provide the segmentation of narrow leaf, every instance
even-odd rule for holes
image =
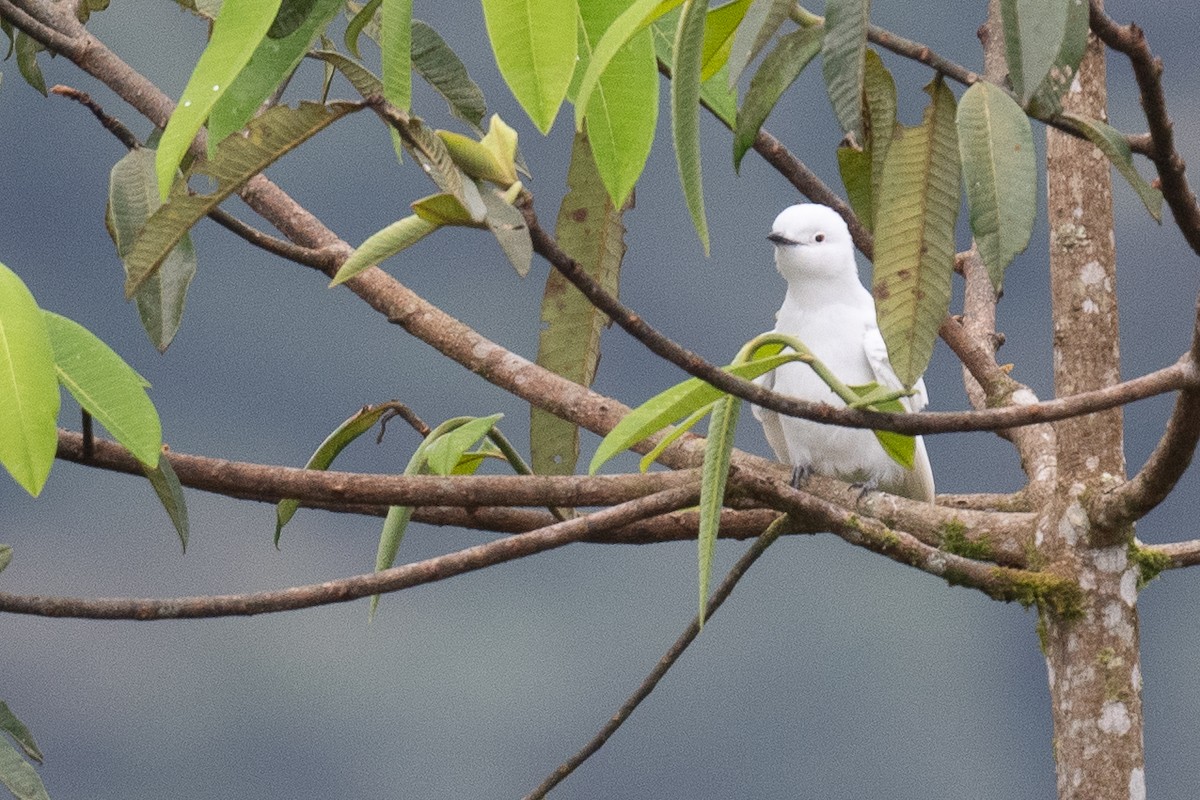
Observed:
[[[54,353],[42,313],[31,293],[17,275],[0,262],[0,461],[18,484],[35,497],[41,492],[52,466],[57,446],[56,422],[60,403],[60,394],[54,366]]]
[[[680,438],[706,416],[711,413],[716,405],[723,401],[717,400],[697,410],[675,426],[667,435],[663,436],[655,446],[643,456],[639,463],[639,470],[644,473],[668,447]]]
[[[466,422],[436,438],[425,450],[426,464],[429,472],[438,475],[450,475],[466,453],[490,432],[495,425],[504,415],[495,414],[490,416],[477,418]]]
[[[351,84],[362,97],[383,96],[383,82],[369,70],[348,57],[334,51],[326,50],[318,50],[311,53],[312,57],[321,60],[337,69]]]
[[[485,22],[500,72],[516,98],[542,133],[548,133],[563,100],[575,68],[577,49],[577,0],[483,0]]]
[[[13,554],[13,550],[10,545],[0,544],[0,572],[2,572],[8,567],[12,560]]]
[[[109,230],[128,277],[127,258],[137,237],[151,215],[162,204],[157,189],[153,151],[137,147],[125,155],[111,170],[107,221]],[[165,352],[180,327],[187,291],[196,270],[196,254],[189,235],[185,234],[178,244],[168,253],[159,269],[145,281],[134,297],[141,322],[151,341],[160,352]]]
[[[43,783],[35,770],[6,739],[0,737],[0,783],[18,800],[50,800]]]
[[[754,60],[780,28],[787,18],[791,0],[754,0],[747,9],[734,37],[727,62],[728,71],[727,78],[729,86],[735,85],[748,65]]]
[[[213,24],[210,40],[199,60],[162,135],[156,154],[156,167],[160,196],[165,200],[169,193],[181,160],[213,107],[249,60],[271,25],[280,6],[280,0],[224,0],[221,10]],[[217,142],[210,141],[210,152]]]
[[[1163,198],[1160,190],[1153,187],[1141,177],[1133,163],[1131,150],[1127,141],[1121,132],[1101,121],[1091,119],[1066,112],[1063,116],[1078,127],[1083,133],[1109,160],[1135,191],[1153,218],[1161,224]]]
[[[408,112],[411,105],[411,63],[412,41],[411,29],[413,0],[384,0],[381,12],[381,33],[382,77],[384,85],[384,97],[397,108]]]
[[[214,157],[196,167],[195,172],[212,178],[217,188],[210,194],[187,195],[181,181],[166,204],[154,212],[135,242],[126,261],[128,272],[125,288],[126,297],[132,297],[144,282],[160,268],[166,258],[191,227],[247,181],[279,158],[346,114],[359,110],[360,106],[348,103],[335,103],[328,106],[302,102],[300,107],[275,106],[249,124],[245,136],[230,137],[220,144]]]
[[[904,413],[908,410],[893,391],[876,383],[865,385],[848,387],[862,398],[862,404],[847,404],[856,408],[867,407],[873,410],[889,413]],[[873,432],[887,454],[899,464],[907,469],[912,469],[914,464],[917,439],[913,436],[877,430]],[[872,399],[877,394],[889,395],[888,399],[882,400]]]
[[[18,71],[29,85],[44,96],[47,95],[44,77],[37,59],[37,54],[45,49],[42,45],[23,31],[18,30],[15,37],[15,48]]]
[[[318,34],[333,18],[342,4],[339,0],[285,0],[268,34],[260,42],[247,63],[213,107],[208,120],[208,134],[213,147],[231,133],[241,129],[275,91],[282,81],[293,73]],[[291,28],[287,33],[276,33]],[[285,18],[288,24],[280,25]]]
[[[865,56],[870,13],[870,0],[828,0],[825,18],[826,33],[823,44],[823,73],[828,95],[843,130],[854,134],[857,140],[862,141],[862,111]]]
[[[748,10],[751,0],[732,0],[708,11],[706,17],[702,59],[701,81],[705,81],[712,77],[727,63],[736,32]]]
[[[358,40],[366,28],[373,23],[375,15],[382,4],[382,0],[371,0],[359,9],[350,19],[343,37],[344,45],[355,58],[361,59],[362,56],[358,46]]]
[[[998,292],[1002,287],[1005,270],[1015,256],[1028,246],[1036,216],[1037,201],[1036,190],[1037,172],[1030,125],[1027,116],[1005,91],[987,82],[978,82],[969,88],[959,104],[956,121],[971,228],[981,257]]]
[[[939,76],[926,87],[931,99],[920,126],[902,129],[890,147],[885,165],[876,218],[874,288],[880,327],[892,366],[904,386],[911,387],[923,373],[930,359],[938,328],[948,312],[953,268],[955,223],[959,206],[959,155],[954,120],[956,107],[953,95]]]
[[[480,193],[487,211],[484,223],[496,238],[506,258],[521,277],[527,275],[532,265],[533,249],[529,231],[522,213],[495,190],[485,189]]]
[[[883,170],[889,148],[895,135],[896,127],[897,102],[895,81],[875,50],[867,49],[864,60],[864,143],[871,160],[870,206],[865,217],[860,213],[860,218],[870,231],[874,231],[875,218],[880,195]]]
[[[820,26],[799,29],[781,37],[773,50],[766,56],[751,80],[741,107],[738,113],[733,142],[734,166],[738,168],[744,155],[752,146],[762,125],[782,95],[821,49],[824,29]]]
[[[687,0],[676,33],[671,85],[672,133],[681,184],[690,215],[706,256],[709,252],[709,237],[704,205],[701,171],[699,121],[700,73],[706,4],[700,0]]]
[[[699,509],[698,548],[699,587],[699,610],[698,617],[701,627],[707,615],[708,590],[710,579],[713,553],[719,530],[720,515],[723,504],[737,424],[742,403],[739,397],[727,396],[715,403],[709,427],[702,473]]]
[[[53,348],[58,379],[70,392],[79,404],[108,430],[114,438],[141,462],[152,467],[157,463],[162,443],[161,426],[157,411],[148,396],[141,376],[107,345],[83,326],[67,318],[45,310],[43,317]]]
[[[184,552],[186,552],[189,536],[189,526],[186,502],[181,484],[168,459],[160,457],[153,467],[142,462],[141,467],[172,522]]]
[[[862,149],[848,145],[840,145],[837,151],[839,171],[850,205],[859,219],[868,229],[872,228],[873,222],[871,153]]]
[[[347,281],[368,268],[377,264],[419,241],[437,229],[438,225],[429,222],[414,214],[397,221],[374,234],[361,244],[342,265],[330,283],[331,288]]]
[[[414,19],[412,23],[412,65],[419,75],[444,98],[454,116],[466,122],[478,132],[486,112],[485,98],[480,88],[470,77],[464,64],[438,33],[427,24]]]
[[[375,564],[375,571],[379,572],[391,568],[394,564],[398,550],[412,516],[413,510],[412,506],[394,506],[389,508],[381,532]],[[377,611],[380,595],[376,594],[371,596],[369,615],[372,619]]]
[[[701,83],[700,102],[706,108],[726,126],[731,129],[734,127],[737,113],[737,93],[729,84],[727,66],[710,79]],[[656,54],[661,67],[669,70],[674,61],[674,40],[679,18],[679,9],[675,8],[650,25]]]
[[[43,761],[43,756],[28,728],[21,722],[4,702],[0,700],[0,730],[12,737],[17,744],[27,756],[38,762]],[[11,554],[11,548],[8,549]]]
[[[621,263],[625,252],[623,210],[615,206],[599,180],[586,134],[576,133],[567,178],[568,189],[559,210],[556,226],[556,236],[562,248],[611,294],[617,295]],[[584,386],[591,386],[600,357],[600,336],[609,319],[555,269],[548,274],[541,307],[541,326],[537,359],[539,365]],[[541,474],[574,474],[579,455],[579,429],[576,425],[531,405],[530,449],[534,472]]]

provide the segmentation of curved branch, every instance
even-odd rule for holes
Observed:
[[[149,620],[209,618],[274,613],[353,600],[376,594],[389,593],[440,580],[564,546],[593,534],[690,505],[698,500],[698,488],[682,486],[543,528],[380,572],[365,574],[318,584],[248,594],[167,598],[89,598],[0,594],[0,612],[63,618]]]

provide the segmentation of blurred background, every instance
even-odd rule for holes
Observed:
[[[53,798],[519,798],[585,742],[634,688],[695,612],[695,544],[646,547],[580,545],[387,597],[370,625],[366,601],[249,619],[140,623],[0,617],[0,696],[32,729],[48,760],[39,770]],[[682,661],[623,729],[552,796],[564,798],[1051,798],[1055,783],[1046,679],[1032,612],[991,600],[823,536],[782,540],[754,568]],[[42,306],[83,322],[148,378],[172,449],[215,457],[300,466],[329,431],[363,404],[399,398],[432,424],[453,415],[506,412],[501,428],[517,443],[527,443],[528,409],[386,322],[344,289],[327,290],[322,276],[255,250],[206,220],[193,233],[200,261],[181,332],[165,356],[155,352],[121,293],[121,267],[103,224],[109,169],[124,151],[79,105],[31,91],[10,61],[0,65],[0,259],[24,279]],[[0,584],[8,592],[97,596],[162,596],[243,592],[311,583],[370,570],[381,521],[302,510],[272,548],[273,507],[188,491],[192,536],[186,557],[147,482],[59,461],[39,500],[0,478],[0,539],[16,549]],[[658,328],[714,361],[725,363],[745,340],[770,327],[784,290],[764,237],[775,214],[801,197],[751,153],[735,176],[727,130],[704,120],[705,189],[713,246],[704,259],[680,196],[663,106],[659,136],[628,224],[621,296]],[[1156,796],[1191,796],[1200,754],[1200,635],[1195,571],[1164,574],[1141,598],[1148,783]],[[410,162],[396,167],[387,133],[372,115],[347,118],[272,168],[268,174],[352,244],[408,212],[408,202],[433,190]],[[535,358],[545,263],[519,280],[486,232],[444,230],[384,265],[424,297],[516,353]],[[1196,261],[1172,225],[1156,226],[1128,187],[1115,177],[1126,376],[1169,365],[1187,348],[1198,284]],[[539,214],[550,224],[563,194],[572,123],[566,107],[548,137],[538,135],[498,77],[477,7],[417,2],[416,15],[435,26],[464,59],[495,110],[519,130]],[[88,27],[171,96],[178,96],[202,47],[204,24],[165,0],[117,0]],[[999,323],[1009,340],[1000,357],[1043,398],[1052,396],[1045,220],[1009,273]],[[1200,66],[1192,56],[1194,21],[1188,5],[1112,2],[1108,12],[1141,25],[1166,65],[1165,82],[1183,157],[1200,158]],[[873,21],[978,71],[984,3],[879,1]],[[1012,449],[990,433],[937,436],[927,441],[940,492],[1012,491],[1023,483]],[[840,137],[814,63],[785,98],[766,125],[828,182],[840,188],[833,153]],[[682,377],[616,329],[607,333],[596,388],[634,405]],[[1193,470],[1170,500],[1138,526],[1144,542],[1195,538],[1197,483]],[[398,424],[378,447],[365,437],[338,459],[343,469],[400,472],[417,440]],[[1160,397],[1127,408],[1127,460],[1136,471],[1159,437],[1172,399]],[[145,138],[150,125],[68,61],[41,56],[47,81],[84,89]],[[399,559],[412,561],[486,540],[484,533],[416,526],[404,540]],[[1122,59],[1109,58],[1111,122],[1126,132],[1144,131],[1135,86]],[[959,367],[941,343],[926,378],[935,410],[965,407]],[[919,121],[930,71],[884,55],[898,82],[902,122]],[[413,110],[436,126],[462,129],[418,80]],[[288,97],[313,97],[319,90],[320,68],[305,64]],[[738,446],[767,456],[758,426],[746,421]],[[716,569],[729,566],[746,545],[722,543]],[[65,392],[62,425],[78,427],[78,410]],[[339,79],[333,96],[354,95]],[[585,460],[598,441],[585,433]]]

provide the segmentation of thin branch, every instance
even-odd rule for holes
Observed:
[[[652,670],[634,692],[586,745],[561,765],[527,796],[523,800],[540,800],[601,748],[652,692],[702,630],[698,614],[685,630],[660,659]],[[788,519],[785,515],[779,517],[767,527],[734,566],[708,600],[708,621],[716,613],[748,570],[777,538],[784,529]]]
[[[0,594],[0,612],[63,618],[151,620],[245,616],[286,611],[348,601],[376,594],[385,594],[444,579],[567,545],[596,533],[692,505],[698,498],[697,487],[679,487],[555,524],[533,532],[517,535],[383,571],[315,584],[249,594],[168,598],[93,598]]]
[[[1191,540],[1182,542],[1154,545],[1147,545],[1139,544],[1139,548],[1144,552],[1162,557],[1165,561],[1161,568],[1166,569],[1173,569],[1190,567],[1200,565],[1200,540]]]
[[[14,26],[33,38],[53,52],[65,53],[73,46],[73,40],[59,32],[54,24],[37,19],[44,14],[27,12],[25,8],[30,8],[35,12],[40,12],[41,6],[36,3],[32,4],[7,0],[0,0],[0,16],[10,21]]]

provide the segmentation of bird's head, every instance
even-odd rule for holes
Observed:
[[[827,206],[816,204],[797,204],[789,207],[778,215],[767,238],[775,245],[775,261],[780,272],[789,282],[809,278],[857,276],[853,253],[853,243],[846,224],[840,215]]]

